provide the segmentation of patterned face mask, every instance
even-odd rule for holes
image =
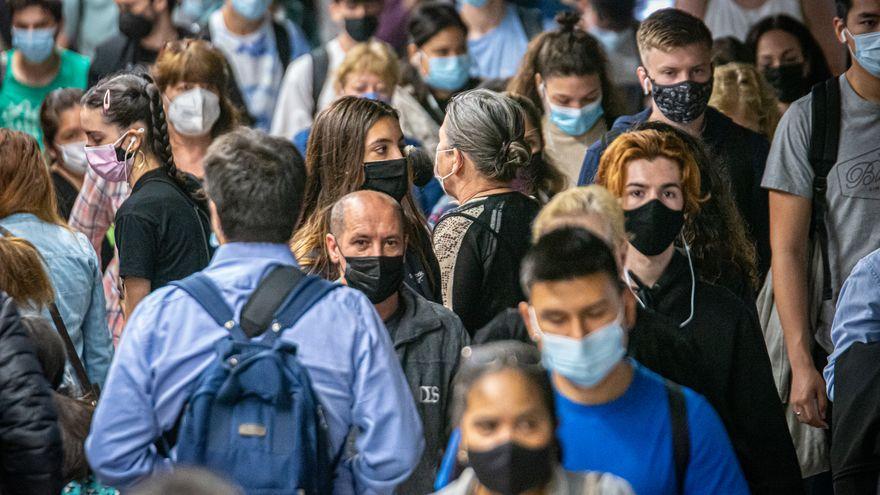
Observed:
[[[659,85],[653,79],[649,77],[653,99],[657,106],[665,117],[674,122],[681,124],[685,124],[693,121],[700,117],[706,110],[713,88],[713,79],[710,78],[707,82],[703,83],[687,80],[673,85]]]

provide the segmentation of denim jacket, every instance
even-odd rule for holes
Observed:
[[[42,256],[54,289],[56,303],[69,334],[91,380],[102,386],[107,374],[113,352],[112,343],[106,320],[105,301],[99,263],[95,251],[84,235],[58,225],[47,223],[28,213],[17,213],[1,219],[0,224],[13,234],[32,243]],[[42,315],[50,319],[46,309]]]

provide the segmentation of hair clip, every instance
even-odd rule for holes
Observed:
[[[106,116],[110,108],[110,91],[108,88],[105,93],[103,100],[103,112]]]

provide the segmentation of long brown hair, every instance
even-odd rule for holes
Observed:
[[[167,88],[182,81],[202,84],[213,90],[219,98],[220,115],[210,132],[213,138],[232,130],[238,123],[239,116],[237,111],[229,99],[227,89],[230,83],[230,70],[224,55],[210,43],[204,40],[184,39],[167,43],[157,58],[152,70],[152,75],[157,86],[163,95]]]
[[[54,299],[54,292],[49,278],[43,266],[41,258],[36,248],[24,238],[0,236],[0,291],[6,292],[19,306],[37,310],[47,307]]]
[[[544,107],[535,78],[535,74],[540,74],[545,81],[551,77],[598,75],[602,92],[602,105],[605,120],[609,127],[621,113],[621,107],[615,86],[611,80],[606,56],[598,42],[594,37],[576,26],[580,19],[577,14],[567,12],[557,15],[556,20],[559,25],[558,29],[540,34],[530,42],[517,72],[507,85],[507,91],[513,93],[525,96],[542,112]]]
[[[16,213],[31,213],[44,222],[65,226],[65,222],[58,214],[54,187],[48,169],[45,164],[36,139],[22,132],[0,127],[0,219]]]
[[[347,194],[359,190],[365,181],[364,166],[365,144],[368,132],[378,121],[384,118],[399,120],[398,113],[390,106],[382,102],[353,96],[346,96],[336,101],[318,115],[311,130],[306,153],[306,165],[308,176],[301,216],[291,244],[292,251],[301,265],[310,271],[331,278],[335,277],[334,267],[324,244],[324,237],[329,231],[329,214],[333,204]],[[421,247],[431,243],[425,242],[429,236],[424,219],[412,197],[411,190],[412,179],[410,170],[410,186],[401,202],[406,219],[405,230],[411,246],[418,253],[424,266],[428,266],[429,253],[425,253]]]

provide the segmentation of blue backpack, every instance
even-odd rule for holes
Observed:
[[[289,328],[322,297],[339,286],[313,276],[307,276],[292,266],[278,266],[266,276],[242,310],[240,322],[235,321],[233,312],[214,283],[200,272],[174,284],[194,298],[230,336],[216,344],[217,358],[205,371],[183,411],[177,438],[177,463],[205,467],[235,481],[249,494],[271,495],[332,493],[333,472],[338,459],[331,461],[327,426],[321,406],[313,390],[306,368],[297,360],[297,346],[278,338],[282,331]],[[259,342],[250,339],[265,333]]]

